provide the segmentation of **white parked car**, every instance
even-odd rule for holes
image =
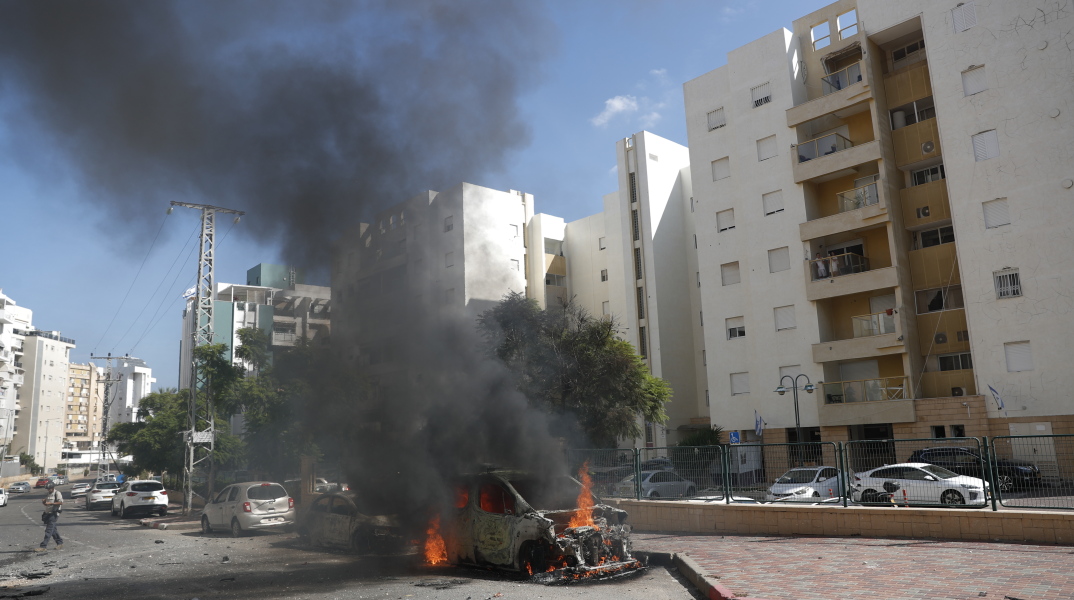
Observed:
[[[73,498],[81,497],[85,496],[91,487],[90,483],[76,483],[72,485],[70,492],[70,497]]]
[[[859,502],[870,502],[885,501],[885,482],[898,487],[893,494],[895,503],[905,502],[920,504],[941,504],[948,505],[985,504],[989,486],[979,478],[961,475],[942,467],[926,463],[902,463],[892,465],[888,465],[857,474],[852,478],[852,499]]]
[[[203,533],[208,534],[215,530],[230,530],[232,537],[239,537],[246,531],[289,527],[295,523],[296,513],[293,500],[281,484],[270,482],[246,482],[233,484],[224,488],[204,507],[201,523]]]
[[[826,498],[838,498],[843,495],[840,491],[839,470],[830,466],[793,468],[782,475],[769,489],[765,497],[766,501],[786,502],[795,501],[818,502]],[[844,486],[848,483],[844,475]]]
[[[111,507],[112,515],[127,518],[138,512],[151,514],[155,513],[163,516],[167,514],[168,504],[167,494],[161,482],[150,480],[134,480],[123,483],[116,491],[112,499]]]
[[[8,494],[6,489],[0,488],[0,507],[6,507],[8,504]]]
[[[644,471],[640,472],[641,482],[641,498],[672,498],[691,497],[696,495],[696,484],[692,481],[683,478],[673,471],[660,470],[656,471]],[[635,475],[630,475],[618,484],[617,494],[626,497],[633,497],[635,487]]]
[[[116,490],[120,487],[119,483],[112,481],[96,481],[87,492],[85,496],[85,506],[88,511],[106,505],[110,505]]]

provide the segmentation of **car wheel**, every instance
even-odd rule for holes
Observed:
[[[997,476],[996,485],[1000,492],[1006,493],[1012,491],[1014,488],[1014,480],[1010,475],[1002,474]]]
[[[207,516],[203,515],[201,522],[201,528],[203,535],[209,535],[213,532],[209,521]]]
[[[350,551],[357,553],[361,553],[368,552],[370,549],[369,539],[367,533],[361,529],[357,529],[353,534],[350,541]]]
[[[158,512],[159,516],[163,517],[167,515],[167,512],[168,514],[167,508],[161,508]]]
[[[654,491],[649,494],[648,498],[652,499],[656,499],[660,498],[660,496],[659,492]]]
[[[959,505],[964,504],[964,498],[961,493],[954,490],[946,490],[941,495],[940,500],[942,504],[949,505]]]
[[[861,492],[860,498],[860,502],[866,503],[875,502],[879,502],[879,496],[876,490],[871,489],[867,489]]]
[[[820,494],[817,490],[812,493],[812,497],[815,498],[820,498]]]
[[[114,517],[118,516],[118,514],[116,508],[114,504],[112,504],[111,507],[111,515]]]
[[[231,537],[236,538],[243,536],[243,531],[237,519],[233,519],[231,523]]]
[[[693,487],[689,487],[691,488],[688,488],[686,493],[686,497],[692,497],[696,495],[696,489]]]
[[[518,562],[520,574],[524,577],[530,577],[538,573],[542,573],[548,571],[547,557],[547,553],[544,547],[534,542],[525,542],[520,549]]]
[[[121,519],[125,519],[129,518],[128,510],[125,506],[125,504],[121,504],[119,510],[119,516]]]

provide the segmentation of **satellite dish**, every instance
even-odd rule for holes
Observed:
[[[932,153],[935,149],[935,144],[931,141],[927,141],[922,144],[921,148],[922,154],[927,154]]]

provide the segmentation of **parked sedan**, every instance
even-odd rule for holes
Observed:
[[[820,498],[841,497],[840,488],[840,471],[834,467],[828,466],[802,467],[792,469],[783,474],[769,489],[765,497],[766,501],[819,501]],[[847,481],[844,475],[844,486]]]
[[[294,501],[281,484],[270,482],[245,482],[233,484],[224,488],[204,507],[201,523],[203,533],[208,534],[215,530],[230,530],[233,537],[238,537],[247,531],[284,528],[293,525],[295,521]]]
[[[8,493],[27,493],[31,491],[31,487],[29,483],[25,481],[22,481],[11,484],[8,488]]]
[[[111,511],[113,516],[127,518],[138,512],[151,514],[155,513],[163,516],[167,514],[168,502],[167,494],[162,483],[150,480],[134,480],[125,482],[117,489],[112,499]]]
[[[70,492],[70,497],[73,498],[81,497],[85,496],[91,487],[90,483],[77,483],[72,485]]]
[[[976,449],[965,447],[933,447],[915,451],[909,458],[909,462],[921,462],[937,465],[962,475],[982,478],[982,463],[987,470],[987,464]],[[993,461],[996,473],[995,485],[1002,492],[1008,492],[1018,488],[1032,488],[1041,486],[1041,474],[1037,466],[1030,462],[1012,459],[997,458]]]
[[[120,486],[119,482],[109,481],[96,481],[87,492],[85,496],[85,506],[88,511],[106,505],[110,505],[116,491]]]
[[[852,499],[861,502],[872,502],[882,501],[886,483],[897,485],[893,500],[898,503],[904,501],[919,504],[939,504],[950,505],[983,504],[987,497],[987,484],[981,479],[958,474],[942,467],[925,463],[904,463],[892,465],[888,465],[855,475],[852,481]]]
[[[372,515],[360,506],[361,502],[356,492],[343,491],[320,496],[311,506],[298,525],[298,532],[300,536],[315,545],[341,547],[358,552],[374,550],[381,551],[392,551],[402,547],[405,541],[400,525],[394,516]]]
[[[684,479],[676,473],[671,471],[661,470],[657,471],[644,471],[640,472],[641,490],[641,497],[646,498],[667,498],[690,497],[696,495],[696,484],[692,481]],[[635,476],[631,475],[621,481],[618,489],[619,495],[633,496],[635,487]]]

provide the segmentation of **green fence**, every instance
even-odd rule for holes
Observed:
[[[991,475],[1001,505],[1014,508],[1074,508],[1074,435],[1041,435],[1037,436],[996,436],[990,442]]]

